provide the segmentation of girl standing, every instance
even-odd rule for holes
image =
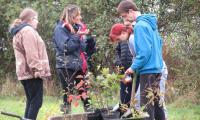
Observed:
[[[87,96],[86,83],[84,79],[87,69],[87,64],[86,57],[84,53],[86,46],[82,36],[88,34],[88,29],[85,29],[84,26],[81,21],[82,17],[81,16],[81,11],[79,7],[75,5],[68,5],[63,11],[60,20],[57,24],[54,30],[54,34],[53,39],[54,45],[56,52],[56,64],[57,74],[60,81],[62,85],[63,93],[63,105],[61,105],[61,110],[65,113],[70,113],[71,109],[71,104],[72,100],[70,96],[73,96],[75,89],[78,89],[78,94],[81,95],[81,99],[84,105],[84,109],[87,111],[89,107],[89,97]]]
[[[11,33],[13,37],[13,46],[15,55],[16,63],[16,71],[18,79],[19,80],[20,80],[24,88],[27,100],[26,103],[25,113],[24,117],[27,119],[36,120],[39,110],[42,105],[43,93],[43,79],[47,79],[51,76],[50,71],[49,62],[45,45],[44,41],[42,39],[36,30],[38,23],[38,13],[34,10],[30,8],[25,8],[20,14],[18,19],[15,20],[11,26]]]

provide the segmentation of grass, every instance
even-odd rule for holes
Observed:
[[[188,96],[183,96],[179,97],[176,101],[168,106],[169,112],[169,120],[200,120],[200,104],[196,104],[199,103],[197,99],[195,100],[196,97],[192,95],[192,96],[190,95]],[[192,103],[197,103],[195,104]]]
[[[25,97],[9,97],[1,96],[0,99],[0,111],[10,112],[18,115],[23,116],[25,107],[25,101],[26,101]],[[48,117],[54,115],[60,115],[62,114],[59,109],[59,105],[61,104],[61,100],[57,100],[59,99],[55,97],[44,97],[42,108],[40,110],[38,116],[38,120],[47,120]],[[19,119],[11,117],[6,116],[4,115],[0,115],[0,120],[19,120]],[[74,113],[78,113],[83,112],[83,111],[82,107],[73,107],[72,112]],[[81,106],[80,104],[79,106]]]
[[[189,107],[183,107],[177,108],[172,105],[170,105],[169,108],[169,120],[200,120],[200,105],[192,105]]]
[[[174,104],[167,105],[168,107],[167,106],[169,113],[168,111],[169,120],[200,120],[200,105],[195,105],[188,101],[180,102],[180,100],[178,100],[173,103]],[[25,102],[25,97],[9,97],[1,96],[0,99],[0,111],[3,111],[15,113],[18,115],[23,116],[24,112]],[[38,115],[38,120],[47,120],[48,117],[54,115],[59,115],[63,114],[59,111],[59,106],[61,102],[58,98],[54,97],[45,97],[44,100],[43,105]],[[12,117],[4,116],[5,115],[0,115],[0,120],[19,120]],[[73,113],[79,113],[83,112],[83,111],[82,107],[73,107]]]

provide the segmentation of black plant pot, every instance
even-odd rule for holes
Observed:
[[[146,118],[126,118],[120,119],[120,112],[116,111],[117,112],[110,112],[110,109],[102,108],[104,109],[99,109],[95,110],[95,112],[91,114],[88,114],[87,118],[89,118],[86,120],[143,120]]]
[[[91,114],[88,115],[88,120],[106,120],[119,119],[120,117],[120,113],[118,112],[110,112],[110,110],[105,108],[101,109],[99,109],[95,110],[95,112]]]
[[[59,116],[50,117],[48,120],[144,120],[144,118],[132,118],[134,119],[130,118],[132,119],[128,118],[120,119],[120,113],[118,112],[110,112],[110,110],[106,108],[102,108],[104,109],[98,109],[94,111],[96,112],[90,112],[90,113],[88,112],[80,114],[74,114]]]

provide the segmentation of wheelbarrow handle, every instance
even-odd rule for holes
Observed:
[[[4,112],[1,111],[1,114],[13,117],[18,118],[21,120],[23,120],[23,118],[19,116],[12,113]]]

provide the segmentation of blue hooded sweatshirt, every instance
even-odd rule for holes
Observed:
[[[155,16],[150,14],[145,14],[138,17],[137,17],[135,26],[134,27],[134,39],[133,43],[135,50],[136,57],[131,66],[131,70],[132,69],[140,73],[140,74],[153,73],[161,73],[162,67],[163,67],[162,50],[162,40],[158,32],[157,24],[157,20]]]

